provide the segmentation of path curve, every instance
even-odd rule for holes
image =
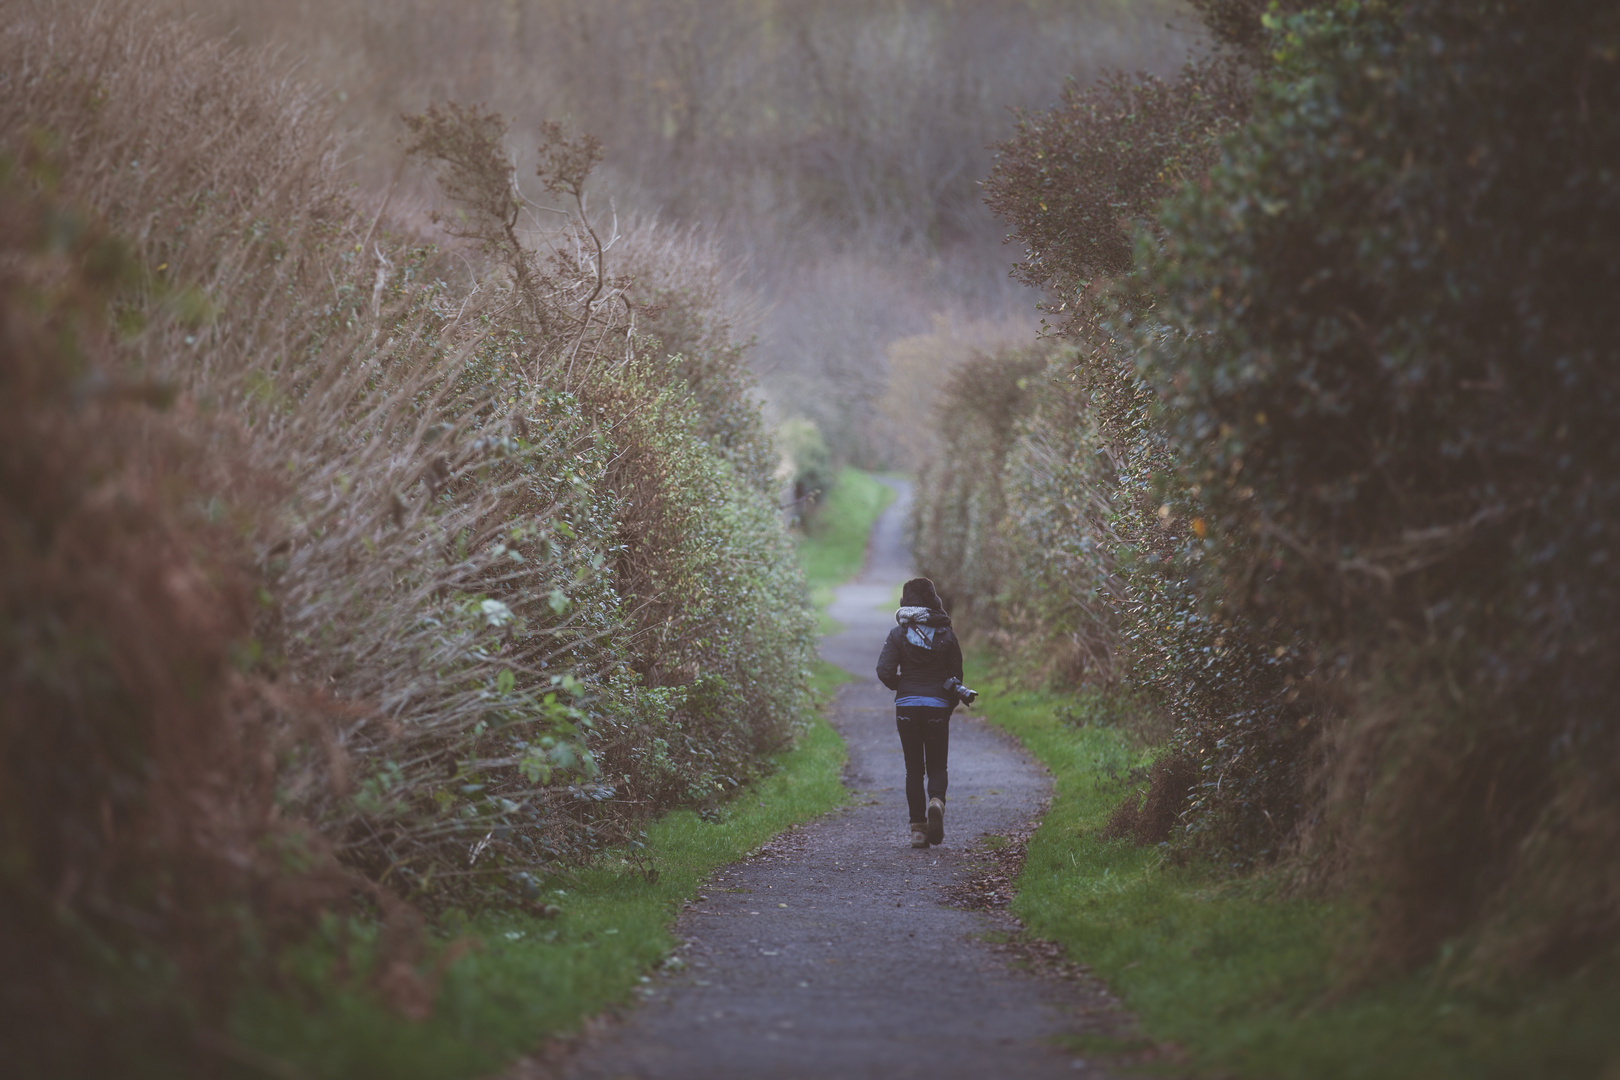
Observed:
[[[874,678],[875,659],[892,620],[898,585],[911,574],[905,537],[912,488],[903,480],[885,480],[899,496],[874,526],[865,569],[856,581],[839,589],[828,613],[847,628],[823,640],[821,655],[857,677],[840,689],[831,718],[850,748],[844,780],[856,795],[851,806],[777,838],[764,855],[722,869],[675,924],[688,969],[662,984],[652,999],[582,1042],[566,1073],[576,1080],[634,1077],[649,1080],[783,1080],[1103,1076],[1101,1069],[1055,1046],[1054,1038],[1092,1028],[1085,1014],[1112,1011],[1100,985],[1043,979],[1021,971],[983,937],[1012,927],[1006,917],[946,907],[946,889],[967,876],[973,859],[965,851],[978,836],[1014,830],[1039,814],[1049,790],[1049,777],[1013,741],[960,710],[952,722],[946,844],[922,852],[909,848],[901,753],[893,722],[892,695]]]

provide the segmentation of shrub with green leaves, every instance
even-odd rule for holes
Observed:
[[[916,564],[969,612],[969,629],[995,643],[1005,660],[1041,681],[1104,684],[1130,700],[1142,734],[1175,731],[1172,751],[1195,763],[1197,781],[1179,819],[1183,837],[1238,868],[1277,857],[1304,805],[1306,772],[1293,767],[1312,747],[1314,695],[1301,695],[1302,651],[1286,632],[1256,624],[1206,591],[1200,532],[1206,524],[1167,502],[1178,462],[1155,423],[1156,397],[1134,372],[1131,337],[1110,335],[1107,317],[1092,322],[1091,340],[1103,342],[1077,358],[1074,348],[1059,351],[1043,370],[1018,354],[973,366],[947,386],[939,418],[948,432],[942,456],[925,471],[913,520]],[[969,420],[986,400],[1005,403]]]
[[[1179,749],[1200,762],[1200,781],[1184,821],[1206,847],[1241,865],[1276,854],[1302,808],[1296,763],[1311,741],[1296,721],[1308,711],[1295,686],[1300,651],[1288,632],[1255,625],[1205,587],[1201,564],[1203,517],[1176,496],[1178,462],[1158,420],[1159,397],[1136,371],[1137,336],[1154,325],[1152,293],[1134,271],[1135,234],[1157,235],[1159,202],[1220,159],[1220,139],[1244,122],[1256,73],[1249,52],[1238,48],[1189,64],[1175,80],[1117,74],[1088,87],[1069,86],[1061,103],[1042,114],[1021,116],[985,185],[989,205],[1009,220],[1026,253],[1017,275],[1049,291],[1047,310],[1060,316],[1059,333],[1072,344],[1064,359],[1034,382],[1002,469],[947,465],[998,489],[1005,508],[996,567],[977,578],[995,577],[995,620],[1002,645],[1043,678],[1084,679],[1140,690],[1148,728],[1176,725]],[[937,558],[929,564],[948,577],[976,578],[964,564],[947,571]],[[919,552],[938,544],[929,529],[919,528]],[[965,550],[950,557],[959,563],[979,557]]]
[[[1205,162],[1159,207],[1144,162],[1162,152],[1141,135],[1156,111],[1107,107],[1126,98],[1106,85],[1020,127],[989,187],[1028,249],[1025,278],[1055,289],[1080,360],[1036,396],[1003,474],[1009,545],[1031,553],[1022,575],[1048,603],[1021,634],[1083,642],[1091,673],[1122,672],[1177,724],[1176,747],[1198,758],[1202,776],[1184,813],[1187,835],[1238,864],[1292,852],[1307,880],[1361,883],[1379,931],[1372,958],[1418,961],[1464,930],[1477,964],[1557,968],[1620,929],[1614,877],[1598,854],[1620,831],[1614,766],[1613,652],[1614,404],[1617,183],[1614,171],[1620,28],[1604,5],[1578,3],[1550,13],[1518,4],[1461,12],[1433,2],[1260,5],[1216,0],[1199,6],[1253,90],[1219,144],[1184,147],[1182,160]],[[1135,267],[1123,268],[1103,204],[1140,214]]]
[[[1611,877],[1570,878],[1620,827],[1614,767],[1615,666],[1600,660],[1616,647],[1614,546],[1620,510],[1614,429],[1620,310],[1609,300],[1620,277],[1620,181],[1612,168],[1620,147],[1620,21],[1609,6],[1455,8],[1417,0],[1400,6],[1350,2],[1272,23],[1276,67],[1205,189],[1188,188],[1161,215],[1167,242],[1143,246],[1143,273],[1157,289],[1166,330],[1144,352],[1144,370],[1166,403],[1166,429],[1212,523],[1209,550],[1227,596],[1310,636],[1333,662],[1357,673],[1364,701],[1341,734],[1331,777],[1341,839],[1387,900],[1386,948],[1411,957],[1486,913],[1527,924],[1522,959],[1552,958],[1620,927]]]
[[[919,573],[932,577],[945,603],[989,627],[998,620],[998,605],[1013,583],[1009,556],[1000,528],[1006,505],[1002,486],[1003,464],[1031,394],[1031,383],[1045,367],[1041,350],[1031,349],[973,357],[953,371],[940,395],[934,421],[942,453],[924,468],[917,486],[921,496],[914,501],[912,527],[913,557]]]
[[[790,475],[795,520],[802,524],[813,518],[820,503],[835,485],[837,478],[833,457],[821,430],[813,421],[806,418],[792,418],[782,422],[776,433],[784,456],[784,464]]]
[[[1114,72],[1093,84],[1066,83],[1061,103],[1039,113],[1018,113],[1014,135],[998,146],[994,167],[984,182],[985,200],[993,212],[1014,224],[1012,239],[1024,245],[1024,259],[1012,271],[1019,280],[1047,291],[1063,326],[1095,317],[1096,283],[1130,274],[1134,264],[1135,230],[1151,225],[1159,202],[1189,180],[1201,176],[1218,157],[1218,138],[1241,122],[1247,109],[1249,72],[1231,57],[1221,54],[1187,64],[1177,79]]]

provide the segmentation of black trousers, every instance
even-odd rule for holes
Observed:
[[[897,709],[897,727],[904,756],[906,772],[906,794],[911,823],[926,821],[927,802],[931,798],[945,799],[948,784],[949,708],[930,708],[910,706]]]

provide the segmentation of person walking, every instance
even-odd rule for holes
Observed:
[[[922,576],[905,582],[895,627],[889,632],[878,659],[877,676],[884,686],[895,692],[896,723],[905,760],[906,786],[912,848],[923,848],[943,842],[950,717],[959,698],[944,685],[950,679],[961,680],[963,671],[960,645],[932,581]]]

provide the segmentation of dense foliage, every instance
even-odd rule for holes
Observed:
[[[1176,80],[1114,72],[1091,86],[1068,82],[1060,104],[1044,112],[1018,114],[1015,137],[1007,144],[984,184],[986,201],[996,213],[1017,223],[1017,238],[1026,246],[1025,261],[1013,270],[1018,279],[1049,290],[1058,300],[1057,310],[1069,317],[1086,308],[1086,288],[1097,278],[1127,274],[1133,267],[1136,228],[1150,222],[1159,202],[1189,180],[1203,175],[1218,155],[1217,138],[1243,120],[1249,92],[1244,69],[1224,54],[1188,64]]]
[[[984,609],[981,614],[991,618],[1010,574],[1000,524],[1006,507],[999,481],[1019,416],[1025,411],[1031,378],[1045,367],[1039,350],[1017,353],[977,356],[962,363],[951,375],[941,395],[942,420],[936,433],[943,450],[924,470],[919,483],[929,496],[913,504],[914,557],[920,565],[935,569],[934,582],[948,607]]]
[[[1006,494],[1008,544],[1025,553],[1019,584],[999,586],[1043,600],[1018,638],[1074,651],[1052,668],[1143,688],[1176,729],[1172,747],[1199,762],[1179,841],[1237,862],[1289,854],[1307,879],[1357,883],[1377,919],[1376,957],[1420,962],[1461,933],[1477,970],[1574,964],[1620,931],[1620,894],[1605,856],[1620,828],[1613,680],[1615,479],[1616,239],[1620,25],[1603,4],[1571,4],[1554,13],[1517,3],[1460,11],[1435,3],[1344,3],[1306,11],[1230,3],[1204,5],[1253,89],[1218,148],[1183,147],[1175,160],[1205,163],[1137,229],[1134,266],[1110,258],[1119,238],[1094,207],[1155,200],[1144,163],[1174,141],[1140,137],[1151,110],[1120,110],[1121,80],[1074,93],[1048,117],[1021,125],[988,187],[1029,251],[1023,274],[1054,289],[1080,356],[1037,388],[995,484]],[[1065,161],[1063,198],[1048,198],[1045,160]],[[970,568],[924,565],[927,573],[972,578]]]
[[[821,501],[833,488],[837,480],[833,456],[820,429],[811,421],[797,417],[784,422],[778,429],[777,436],[784,459],[784,484],[791,489],[790,516],[795,522],[805,523],[813,518]]]
[[[1466,12],[1415,1],[1396,10],[1354,3],[1277,24],[1277,68],[1257,100],[1256,120],[1233,142],[1205,192],[1190,190],[1164,211],[1168,243],[1146,251],[1142,270],[1159,288],[1167,333],[1143,353],[1144,371],[1162,396],[1183,472],[1213,521],[1210,549],[1224,594],[1305,633],[1328,654],[1405,700],[1394,726],[1353,718],[1334,771],[1341,811],[1361,818],[1348,842],[1390,894],[1392,949],[1417,953],[1487,909],[1533,902],[1555,917],[1526,948],[1573,955],[1620,926],[1611,886],[1597,880],[1569,895],[1545,882],[1606,847],[1620,818],[1614,667],[1600,660],[1617,646],[1612,552],[1620,515],[1615,371],[1620,315],[1609,300],[1620,281],[1620,187],[1613,164],[1620,149],[1620,17],[1603,5],[1573,5],[1554,17],[1518,4]],[[1351,760],[1371,775],[1344,776]]]
[[[1256,73],[1236,50],[1188,65],[1176,81],[1116,75],[1089,87],[1069,86],[1062,102],[1044,115],[1022,116],[985,186],[989,204],[1011,221],[1026,253],[1018,275],[1047,289],[1060,331],[1074,349],[1023,396],[1027,409],[1003,470],[962,469],[972,485],[1005,489],[1002,562],[982,572],[951,566],[958,554],[933,551],[926,527],[919,530],[919,558],[935,577],[995,576],[1002,601],[993,613],[999,637],[1029,667],[1053,676],[1149,690],[1143,729],[1178,728],[1178,750],[1200,762],[1193,809],[1183,820],[1239,865],[1274,856],[1302,809],[1300,764],[1309,741],[1302,729],[1297,644],[1289,632],[1252,624],[1240,610],[1212,608],[1200,580],[1201,517],[1166,502],[1178,461],[1157,418],[1158,398],[1137,372],[1138,331],[1156,299],[1132,267],[1136,236],[1162,234],[1156,208],[1178,186],[1200,179],[1219,158],[1221,138],[1245,122]],[[968,405],[963,396],[946,404],[954,416]]]
[[[620,843],[653,875],[636,837],[647,817],[675,805],[710,806],[756,775],[792,736],[807,699],[813,621],[774,490],[774,455],[703,254],[689,236],[600,236],[586,197],[595,143],[554,127],[540,132],[540,187],[564,203],[561,228],[539,235],[526,218],[502,119],[481,109],[442,105],[412,119],[412,155],[441,172],[447,253],[348,201],[331,126],[268,56],[234,51],[182,28],[105,10],[60,23],[47,10],[14,20],[0,40],[0,150],[28,165],[6,193],[6,488],[4,905],[8,935],[47,923],[84,929],[80,938],[36,936],[29,947],[63,973],[53,989],[30,982],[34,967],[8,964],[5,996],[60,1016],[55,1033],[133,1013],[126,998],[166,984],[207,1007],[192,1014],[159,994],[153,1008],[172,1023],[135,1024],[126,1035],[229,1056],[213,1024],[244,964],[273,958],[276,919],[304,928],[320,911],[358,899],[386,920],[376,987],[408,1016],[432,1007],[418,967],[417,908],[536,904],[542,879]],[[68,1038],[39,1067],[54,1076],[121,1059],[128,1041]]]

